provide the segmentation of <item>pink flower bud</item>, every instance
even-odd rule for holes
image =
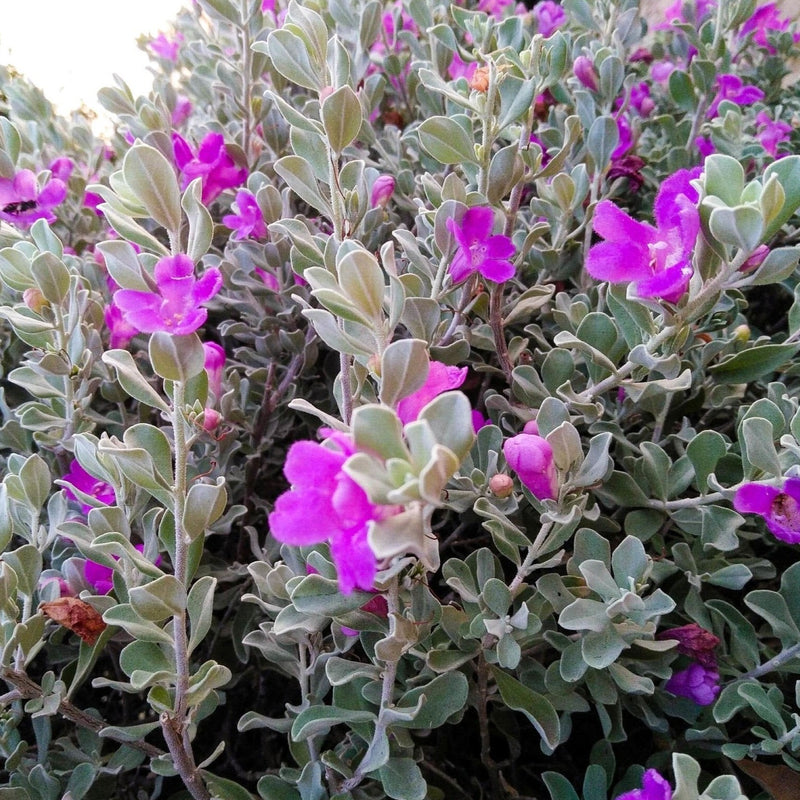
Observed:
[[[510,496],[513,491],[513,479],[508,475],[503,473],[499,473],[491,477],[489,484],[489,489],[495,496],[502,499]]]
[[[763,263],[770,251],[769,247],[765,244],[761,244],[754,250],[741,267],[741,271],[745,273],[755,269]]]
[[[214,409],[206,408],[197,419],[197,422],[200,423],[203,430],[209,433],[213,432],[221,424],[222,417],[220,413]]]
[[[575,75],[582,84],[591,91],[598,91],[599,87],[599,78],[597,72],[591,59],[583,55],[579,55],[575,60],[573,68]]]
[[[555,499],[558,495],[558,477],[550,444],[543,438],[534,434],[522,433],[505,441],[503,450],[507,463],[518,475],[522,483],[540,500]]]
[[[394,177],[387,175],[382,175],[376,179],[373,185],[371,195],[371,206],[385,208],[390,200],[395,189],[396,183]]]
[[[226,355],[224,350],[219,344],[212,342],[202,344],[205,354],[204,367],[208,375],[208,380],[209,390],[213,393],[216,398],[220,398],[222,385],[222,374],[226,359]]]
[[[28,308],[38,314],[47,306],[49,306],[49,303],[42,294],[41,290],[35,287],[30,287],[24,290],[23,295],[23,301]]]

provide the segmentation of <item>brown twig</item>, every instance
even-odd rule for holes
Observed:
[[[16,694],[16,699],[30,700],[44,697],[45,693],[42,687],[22,672],[6,668],[0,672],[0,676],[8,684],[14,687],[14,691],[0,698],[5,700],[12,694]],[[63,717],[80,726],[98,733],[104,729],[108,728],[109,724],[101,718],[89,714],[76,706],[68,700],[63,700],[59,703],[58,711]],[[103,737],[112,739],[132,748],[140,751],[153,758],[165,755],[164,751],[144,741],[130,741],[107,732]]]

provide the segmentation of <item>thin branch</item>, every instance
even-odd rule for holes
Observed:
[[[30,700],[44,697],[45,693],[41,686],[22,672],[6,668],[0,671],[0,676],[8,685],[15,687],[12,691],[0,697],[0,704],[18,699]],[[82,727],[97,733],[110,727],[108,723],[101,718],[89,714],[76,706],[68,700],[63,700],[59,703],[58,711],[61,716]],[[153,758],[165,755],[164,751],[144,741],[130,741],[108,732],[102,737],[117,741],[127,746],[140,751]]]

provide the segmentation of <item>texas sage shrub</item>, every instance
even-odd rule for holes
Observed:
[[[60,118],[39,91],[9,67],[0,72],[0,307],[1,363],[0,603],[2,799],[170,798],[283,799],[526,797],[559,800],[739,800],[794,796],[800,783],[800,566],[800,424],[798,246],[800,100],[788,74],[798,35],[774,5],[745,0],[678,2],[648,25],[634,0],[545,0],[530,10],[503,0],[448,4],[432,0],[199,0],[167,31],[139,42],[152,55],[153,91],[135,98],[121,77],[99,97],[116,122],[109,142],[94,135],[86,112]]]

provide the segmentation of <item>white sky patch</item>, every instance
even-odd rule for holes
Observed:
[[[148,56],[137,47],[136,40],[142,33],[154,37],[161,31],[168,32],[177,13],[190,0],[134,0],[128,3],[117,0],[0,0],[0,63],[12,65],[41,89],[61,114],[66,115],[83,104],[103,115],[96,93],[103,87],[114,85],[113,74],[119,74],[126,81],[135,95],[148,93],[152,78],[147,68]]]

